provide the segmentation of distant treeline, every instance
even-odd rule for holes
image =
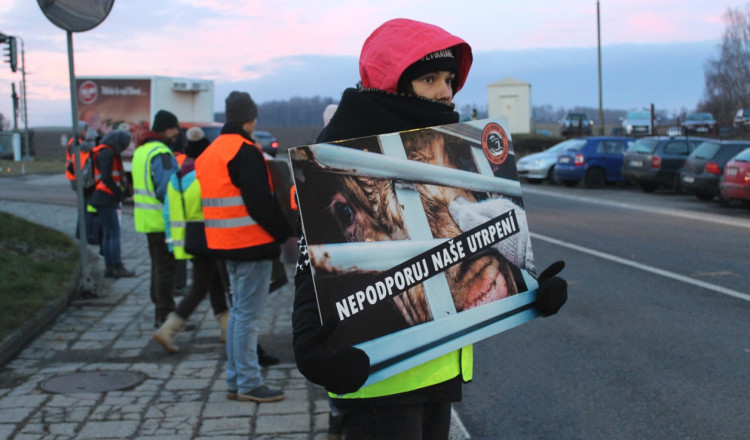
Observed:
[[[558,107],[556,108],[551,105],[545,105],[543,106],[536,106],[532,107],[532,119],[537,123],[560,123],[568,112],[582,112],[587,114],[590,119],[594,121],[595,124],[599,124],[599,112],[598,108],[588,107],[580,107],[568,108]],[[604,123],[610,125],[619,125],[625,116],[628,110],[607,109],[603,109],[603,113]],[[661,124],[668,124],[673,123],[676,117],[684,117],[687,109],[682,109],[678,115],[672,115],[663,110],[655,109],[656,116],[659,118]],[[638,109],[639,110],[649,110],[648,108]]]
[[[262,103],[258,105],[258,127],[280,127],[323,126],[323,112],[328,105],[339,103],[331,98],[322,98],[317,96],[310,98],[295,97],[285,101],[270,101]],[[215,113],[215,120],[218,122],[225,122],[225,113]]]
[[[322,112],[330,104],[338,104],[337,100],[317,96],[310,98],[295,97],[285,101],[270,101],[259,104],[258,127],[284,127],[323,126]],[[537,123],[560,123],[568,112],[585,112],[598,125],[599,114],[597,108],[585,107],[566,108],[549,105],[532,107],[532,119]],[[477,118],[487,118],[487,106],[462,105],[458,110],[464,120],[470,118],[473,109],[478,109]],[[626,110],[603,109],[605,124],[619,124],[627,112]],[[657,116],[665,122],[674,118],[664,112],[656,109]],[[216,122],[225,122],[224,113],[215,113]]]

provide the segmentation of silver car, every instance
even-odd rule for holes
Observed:
[[[654,120],[654,127],[651,126],[651,111],[628,111],[622,122],[622,126],[625,131],[626,136],[642,136],[651,135],[657,124],[657,119]]]
[[[520,179],[524,179],[531,183],[540,183],[546,180],[553,184],[557,184],[554,173],[554,168],[557,161],[557,154],[570,147],[575,147],[586,143],[586,139],[570,139],[554,145],[540,152],[531,154],[523,157],[518,160],[516,164],[518,173]]]

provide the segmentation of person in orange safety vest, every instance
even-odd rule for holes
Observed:
[[[260,146],[253,141],[251,136],[257,123],[257,107],[248,93],[232,91],[226,99],[226,122],[219,136],[196,161],[196,175],[201,187],[201,196],[207,244],[214,256],[225,260],[233,296],[227,332],[227,357],[226,368],[227,398],[240,401],[269,402],[285,399],[283,391],[270,388],[264,384],[258,359],[257,346],[258,327],[268,297],[273,258],[280,256],[280,245],[293,233],[274,194],[273,183]]]
[[[115,130],[105,135],[100,144],[92,150],[95,181],[95,188],[93,193],[90,197],[89,202],[97,211],[102,230],[101,251],[105,261],[105,277],[116,278],[136,276],[134,272],[128,270],[123,266],[121,256],[121,232],[118,212],[121,208],[122,201],[127,197],[127,183],[120,154],[127,148],[131,140],[131,134],[122,130]]]

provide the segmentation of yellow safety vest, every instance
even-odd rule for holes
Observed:
[[[132,174],[134,193],[134,212],[135,228],[137,232],[147,233],[156,232],[164,232],[165,226],[162,214],[163,204],[156,196],[156,190],[151,175],[151,160],[158,154],[173,154],[170,148],[160,141],[150,141],[136,148],[132,161]]]
[[[176,259],[192,259],[193,255],[185,251],[185,243],[187,222],[203,222],[200,184],[196,177],[196,171],[192,171],[179,178],[176,174],[171,177],[167,190],[167,204],[169,220],[168,242]]]
[[[329,394],[332,398],[354,399],[382,397],[420,389],[441,383],[456,377],[460,374],[465,382],[472,380],[473,374],[473,346],[470,345],[461,349],[454,351],[381,381],[362,388],[355,392],[343,395]]]

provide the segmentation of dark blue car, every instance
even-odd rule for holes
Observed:
[[[557,179],[566,186],[575,186],[582,180],[587,188],[599,188],[610,182],[616,182],[624,180],[621,174],[624,153],[627,149],[630,143],[634,142],[633,138],[608,136],[592,136],[574,139],[568,147],[558,154],[557,162],[554,172]]]

